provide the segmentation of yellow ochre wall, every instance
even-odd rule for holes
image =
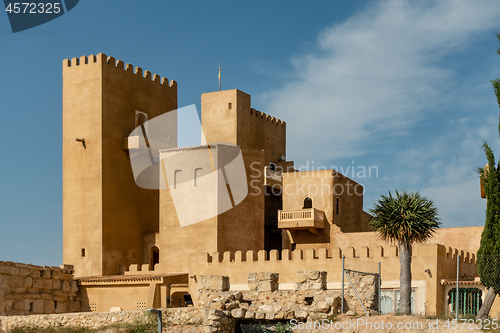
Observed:
[[[159,210],[159,191],[139,188],[135,183],[128,154],[122,147],[123,138],[129,135],[135,128],[135,110],[148,113],[148,120],[177,108],[177,86],[175,82],[150,73],[138,67],[134,70],[132,66],[101,53],[95,56],[67,59],[63,63],[63,231],[64,235],[63,250],[63,261],[75,265],[75,276],[118,274],[120,264],[142,263],[142,234],[158,232]],[[74,138],[85,138],[86,149],[78,142]],[[85,258],[80,254],[85,247]]]

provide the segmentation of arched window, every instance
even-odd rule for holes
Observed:
[[[310,197],[306,197],[304,200],[304,204],[303,209],[313,208],[312,207],[312,199]]]
[[[159,263],[159,251],[158,247],[154,246],[153,246],[150,251],[150,270],[154,270],[154,266]]]
[[[174,189],[178,187],[182,180],[182,174],[181,170],[177,170],[175,171],[174,172]]]
[[[148,114],[140,111],[136,111],[135,116],[135,120],[136,134],[134,135],[144,135],[140,126],[144,124],[144,130],[148,131],[147,130],[147,125],[146,123],[148,119]]]
[[[197,168],[196,170],[195,168],[194,182],[194,186],[197,187],[201,186],[202,182],[202,168]]]

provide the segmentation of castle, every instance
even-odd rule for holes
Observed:
[[[80,290],[82,311],[108,311],[113,307],[129,310],[172,306],[171,302],[177,299],[184,306],[183,295],[190,294],[196,304],[200,275],[228,275],[231,290],[245,290],[248,274],[252,272],[279,272],[280,290],[292,289],[296,271],[319,270],[328,272],[328,289],[339,289],[342,257],[359,258],[375,263],[397,258],[396,246],[384,243],[369,229],[368,214],[363,211],[363,190],[361,185],[334,170],[298,171],[286,157],[286,123],[252,108],[250,96],[238,89],[206,93],[201,96],[201,123],[205,140],[195,147],[174,147],[153,152],[161,158],[169,158],[173,165],[162,174],[168,186],[160,189],[149,189],[137,186],[130,160],[147,137],[132,134],[156,117],[168,114],[177,119],[177,82],[101,54],[63,60],[63,261],[73,266]],[[414,271],[415,288],[423,288],[425,294],[416,306],[429,313],[442,313],[446,305],[442,301],[451,287],[439,282],[451,277],[439,267],[453,265],[459,253],[467,271],[474,265],[474,254],[478,248],[482,227],[440,229],[431,244],[416,247],[413,254],[436,258],[429,266],[416,260]],[[240,149],[234,154],[242,157],[246,181],[256,193],[250,193],[237,201],[229,194],[232,209],[218,210],[222,196],[231,189],[226,179],[227,188],[218,188],[217,196],[209,203],[197,200],[196,188],[207,184],[208,176],[227,164],[220,152],[225,146]],[[218,213],[194,224],[181,226],[174,185],[180,180],[194,194],[184,198],[181,204],[190,207],[190,213],[195,214],[203,207],[213,205]],[[381,287],[397,288],[399,270],[388,266],[381,266],[389,281]],[[334,191],[348,186],[355,191]]]

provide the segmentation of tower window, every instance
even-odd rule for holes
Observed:
[[[340,198],[336,198],[336,214],[339,215],[339,204]]]
[[[306,197],[304,200],[304,204],[303,209],[307,209],[312,208],[312,199],[310,197]]]
[[[85,248],[82,248],[81,251],[81,257],[85,257],[86,253]]]
[[[276,164],[277,163],[271,162],[270,163],[269,169],[272,171],[276,171]]]
[[[135,111],[135,121],[136,135],[144,135],[144,133],[142,131],[141,125],[144,125],[144,129],[146,132],[147,128],[147,123],[148,117],[147,113],[146,113],[139,111]]]
[[[159,259],[159,250],[157,246],[153,246],[150,251],[150,270],[154,270],[154,266],[160,262]]]
[[[194,186],[197,187],[201,186],[202,182],[202,168],[196,168],[195,171]]]
[[[232,103],[228,103],[228,109],[232,109]]]
[[[178,186],[181,182],[182,181],[181,176],[182,178],[182,174],[181,170],[176,170],[174,173],[174,189],[178,187]]]

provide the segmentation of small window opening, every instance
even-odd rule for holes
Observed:
[[[339,203],[340,199],[338,198],[336,198],[336,215],[339,215]]]
[[[144,135],[141,125],[144,125],[144,129],[146,132],[147,128],[147,123],[148,117],[147,113],[142,112],[140,111],[136,111],[135,116],[135,121],[136,135]]]
[[[228,109],[232,109],[232,103],[228,103]]]
[[[174,173],[174,189],[177,188],[177,187],[181,182],[182,173],[181,170],[176,170]]]
[[[303,209],[307,209],[312,208],[312,199],[310,197],[306,197],[304,200],[304,204]]]
[[[194,186],[197,187],[201,186],[202,182],[202,168],[198,168],[196,169],[195,170],[195,175],[194,182]]]
[[[272,171],[276,171],[276,163],[272,162],[270,162],[270,167],[268,168]]]
[[[312,305],[313,301],[314,301],[314,297],[305,297],[305,301],[308,305]]]
[[[57,305],[58,305],[57,301],[54,301],[54,308],[57,309]]]
[[[154,270],[154,266],[160,262],[159,259],[159,251],[158,247],[154,246],[153,246],[150,251],[150,270]]]
[[[34,309],[34,304],[35,303],[31,302],[29,304],[29,312],[32,313],[33,313]]]
[[[81,251],[81,257],[85,257],[86,256],[86,252],[85,248],[82,248]]]

